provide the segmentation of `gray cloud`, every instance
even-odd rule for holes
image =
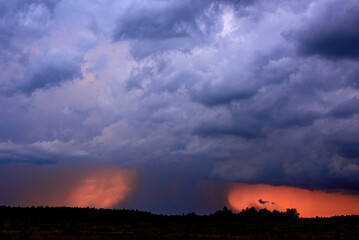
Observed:
[[[37,89],[48,89],[52,87],[58,86],[63,82],[69,81],[81,77],[81,64],[85,53],[94,46],[96,39],[91,29],[83,29],[76,33],[76,28],[81,29],[82,23],[70,25],[61,13],[65,12],[72,13],[68,10],[67,1],[39,1],[13,1],[2,4],[1,13],[0,33],[2,37],[0,41],[1,71],[4,71],[3,80],[0,84],[0,94],[8,96],[21,92],[29,96]],[[82,20],[88,16],[79,16],[78,21]]]
[[[1,35],[0,45],[2,51],[6,51],[6,48],[12,48],[24,41],[27,42],[35,39],[44,33],[50,19],[53,11],[56,5],[60,1],[28,1],[16,0],[14,1],[2,1],[0,11],[0,17],[4,20],[0,23]]]
[[[309,18],[304,20],[303,26],[298,31],[294,33],[294,38],[298,41],[300,54],[309,55],[317,54],[327,58],[334,59],[350,58],[357,59],[359,55],[359,34],[357,30],[357,27],[359,23],[359,8],[356,1],[348,1],[344,2],[334,1],[327,1],[313,4]]]
[[[212,120],[212,122],[205,121],[201,123],[193,130],[193,134],[203,136],[211,136],[216,137],[225,135],[229,135],[240,136],[244,138],[249,139],[265,137],[265,133],[263,129],[263,126],[260,121],[257,120],[248,116],[247,118],[238,118],[231,122],[226,122],[220,123],[222,122]]]
[[[359,112],[359,100],[358,98],[354,98],[340,103],[332,109],[329,113],[332,116],[338,118],[350,118],[352,117]]]
[[[359,159],[359,153],[358,149],[359,143],[356,137],[357,132],[358,134],[358,129],[356,128],[343,128],[342,126],[340,130],[337,129],[337,130],[327,137],[326,142],[332,146],[335,150],[337,154],[347,159]],[[351,120],[353,121],[358,119],[356,117]],[[351,124],[345,123],[350,126]]]
[[[154,192],[171,189],[171,184],[165,184],[167,178],[186,196],[197,190],[185,191],[187,187],[199,179],[298,186],[313,189],[348,189],[358,191],[358,104],[358,73],[357,48],[353,41],[357,37],[353,25],[357,20],[355,1],[342,2],[337,0],[319,1],[195,1],[124,1],[101,4],[85,1],[63,1],[49,7],[40,2],[21,8],[12,5],[10,13],[0,10],[1,17],[7,23],[0,26],[6,36],[1,44],[2,63],[0,67],[3,77],[0,82],[0,159],[2,163],[25,162],[45,164],[50,163],[86,161],[99,164],[112,163],[140,169],[148,182],[141,187],[144,192],[141,197],[149,194],[151,176],[165,174],[155,183]],[[179,167],[183,173],[191,171],[188,181],[176,182],[173,171]],[[192,202],[179,196],[181,203],[175,202],[170,208],[186,208]],[[163,203],[167,197],[152,198]],[[159,211],[162,204],[158,203],[154,208]],[[25,26],[27,18],[32,27]],[[13,22],[16,32],[9,27]]]
[[[63,82],[69,81],[75,78],[81,78],[81,71],[79,63],[79,60],[69,58],[70,54],[66,49],[58,49],[54,53],[50,53],[32,64],[28,68],[28,73],[31,77],[25,81],[18,86],[18,91],[22,92],[26,94],[30,94],[37,89],[47,89],[55,86],[59,86]]]
[[[191,1],[177,2],[173,1],[167,2],[156,1],[143,4],[143,8],[138,8],[135,2],[118,21],[114,36],[114,40],[131,39],[154,39],[152,40],[175,38],[182,38],[189,37],[194,34],[206,34],[209,26],[209,22],[213,21],[209,13],[205,14],[204,12],[211,3],[211,1]],[[202,19],[201,23],[196,23],[196,19]],[[201,27],[200,24],[204,24]]]
[[[258,201],[260,204],[264,204],[269,203],[269,201],[265,201],[261,199],[258,199]]]
[[[16,144],[11,142],[3,143],[5,142],[0,143],[0,163],[4,164],[9,163],[23,163],[46,164],[53,164],[57,163],[60,159],[64,160],[70,156],[71,159],[80,159],[87,156],[86,152],[80,149],[75,146],[70,146],[75,142],[67,142],[53,141],[51,142],[37,142],[30,144]],[[58,156],[61,155],[61,157]]]
[[[249,86],[245,86],[241,87],[220,85],[221,86],[210,86],[207,84],[202,86],[201,90],[197,91],[196,90],[192,90],[191,94],[193,101],[202,103],[207,106],[212,106],[224,104],[229,104],[231,101],[238,100],[248,99],[253,96],[257,93],[257,89],[253,87]]]
[[[188,0],[180,2],[170,1],[165,2],[161,1],[142,2],[141,4],[134,2],[127,7],[126,13],[120,16],[117,22],[113,37],[113,41],[129,40],[133,40],[131,51],[132,55],[137,58],[144,58],[151,54],[165,51],[173,49],[184,51],[190,51],[194,45],[201,45],[207,42],[207,36],[213,34],[220,26],[220,19],[217,18],[218,9],[218,5],[217,1],[193,1]]]

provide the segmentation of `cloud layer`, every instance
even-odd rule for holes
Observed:
[[[359,191],[359,58],[359,6],[357,0],[247,1],[99,1],[25,1],[0,1],[0,125],[0,164],[28,163],[41,164],[78,163],[110,165],[115,164],[147,170],[148,176],[156,177],[155,171],[172,172],[175,167],[190,172],[190,180],[206,179],[293,186],[324,190],[342,189]]]

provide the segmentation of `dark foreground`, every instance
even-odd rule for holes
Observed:
[[[7,240],[17,239],[24,240],[66,239],[71,240],[84,239],[82,240],[112,239],[192,239],[323,239],[359,239],[359,216],[344,216],[328,218],[299,218],[298,214],[295,209],[290,209],[284,212],[261,210],[257,212],[254,208],[244,210],[236,215],[226,208],[207,216],[199,216],[193,213],[179,216],[170,216],[156,215],[146,212],[130,210],[110,210],[86,208],[51,208],[47,207],[27,208],[0,207],[0,240]]]

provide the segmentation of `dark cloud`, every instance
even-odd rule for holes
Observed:
[[[285,111],[285,114],[279,112],[279,108],[277,113],[272,115],[272,126],[278,128],[293,127],[297,126],[301,127],[305,126],[312,125],[316,119],[319,119],[324,115],[320,113],[313,111],[305,111],[298,109],[290,110]],[[283,110],[285,109],[280,109]]]
[[[0,73],[0,163],[26,162],[42,164],[68,162],[85,161],[101,165],[111,163],[139,169],[145,181],[138,188],[142,190],[133,201],[159,212],[170,211],[177,213],[189,208],[208,210],[212,206],[203,206],[194,198],[203,199],[206,191],[192,185],[202,179],[208,180],[287,185],[312,189],[346,189],[358,191],[359,171],[358,160],[359,109],[358,58],[355,27],[358,22],[356,1],[327,0],[282,1],[111,1],[101,4],[86,0],[57,2],[43,1],[5,1],[0,6],[1,28]],[[154,203],[141,203],[146,196]],[[193,193],[196,197],[186,198]]]
[[[71,146],[74,142],[63,142],[56,140],[51,142],[37,142],[29,144],[18,144],[10,142],[5,143],[3,142],[0,143],[0,163],[4,164],[15,163],[21,163],[46,164],[54,164],[60,161],[69,160],[69,159],[73,160],[77,159],[78,160],[83,159],[88,154],[75,146]]]
[[[344,137],[339,135],[336,139],[333,135],[332,139],[328,140],[330,144],[334,147],[336,153],[346,159],[359,159],[359,143],[357,139],[355,139],[353,135],[349,138],[350,135]]]
[[[27,163],[43,165],[44,164],[56,164],[57,162],[56,160],[50,159],[34,158],[26,156],[12,156],[8,158],[0,158],[0,164],[19,163]]]
[[[48,156],[43,156],[39,155],[37,156],[32,152],[27,154],[20,151],[12,150],[0,150],[0,164],[18,163],[22,163],[43,164],[55,164],[57,161],[54,159],[48,158]]]
[[[269,203],[269,201],[265,201],[261,199],[258,199],[258,201],[260,204],[264,204]]]
[[[337,118],[350,118],[354,116],[355,114],[359,113],[359,100],[358,98],[354,98],[340,103],[332,109],[329,113],[329,115],[330,115]]]
[[[217,17],[222,26],[214,29],[214,33],[206,35],[205,45],[192,42],[196,35],[188,32],[185,37],[187,51],[182,51],[183,45],[168,40],[177,38],[158,34],[161,40],[134,34],[131,44],[138,50],[142,47],[148,51],[145,55],[148,60],[137,59],[142,65],[134,70],[127,82],[127,91],[134,93],[141,93],[145,100],[152,95],[168,96],[169,104],[181,94],[190,99],[198,111],[202,112],[202,117],[192,114],[191,128],[182,128],[183,133],[189,132],[191,137],[198,137],[205,140],[194,149],[188,142],[179,152],[190,152],[201,158],[224,161],[214,165],[213,176],[225,179],[255,183],[260,181],[273,184],[286,184],[304,187],[329,188],[340,185],[351,188],[357,180],[355,176],[340,178],[342,168],[356,172],[355,167],[347,168],[345,164],[335,170],[331,169],[336,153],[345,158],[351,158],[353,154],[349,145],[337,142],[329,143],[325,140],[328,132],[334,135],[334,129],[342,124],[341,119],[350,119],[356,116],[355,103],[344,102],[335,92],[350,92],[349,86],[354,86],[356,80],[355,73],[357,65],[351,56],[339,49],[338,53],[331,52],[329,45],[324,44],[326,50],[312,48],[306,52],[301,47],[310,46],[312,40],[317,38],[330,43],[329,35],[340,30],[352,17],[354,21],[357,17],[346,13],[347,10],[355,6],[350,2],[339,8],[338,23],[329,25],[324,23],[335,15],[333,6],[340,3],[335,1],[313,4],[309,1],[301,3],[288,1],[284,4],[290,10],[282,15],[276,4],[252,2],[241,9],[241,2],[236,5],[233,12],[225,8],[219,7],[218,15],[224,14],[225,18]],[[299,54],[293,51],[293,41],[300,50]],[[336,99],[344,104],[335,104]],[[325,29],[322,35],[320,28]],[[298,25],[299,20],[304,24]],[[322,132],[323,127],[327,133]],[[306,176],[302,182],[301,177]],[[355,50],[354,46],[348,47]],[[335,183],[334,178],[339,180]]]
[[[139,169],[141,178],[139,182],[137,190],[133,199],[128,205],[129,208],[151,209],[152,212],[164,214],[167,213],[176,214],[180,214],[193,211],[201,213],[209,212],[214,209],[205,198],[208,193],[207,191],[203,189],[198,181],[198,173],[194,173],[180,165],[170,165],[165,166],[163,165],[158,165],[146,166],[145,170],[142,165]],[[222,199],[218,200],[223,205],[226,199]],[[146,202],[142,200],[146,198]]]
[[[41,36],[46,28],[51,18],[56,5],[60,3],[60,1],[54,1],[32,0],[28,1],[20,0],[15,0],[13,1],[1,1],[0,13],[0,17],[2,20],[0,23],[0,44],[1,48],[0,50],[2,54],[10,49],[21,47],[22,43],[32,41]]]
[[[1,5],[0,13],[2,21],[0,23],[0,29],[1,38],[0,42],[1,68],[8,73],[3,76],[3,82],[0,83],[0,93],[6,96],[10,96],[17,92],[21,92],[30,95],[37,89],[43,88],[48,89],[55,86],[59,86],[62,82],[71,80],[76,77],[81,77],[81,72],[80,67],[82,46],[61,46],[54,48],[47,49],[40,46],[51,37],[52,30],[60,26],[52,26],[58,16],[54,13],[57,6],[61,5],[61,1],[49,1],[35,0],[33,1],[15,1],[7,2]]]
[[[258,120],[254,119],[246,118],[236,119],[236,122],[228,122],[221,123],[215,122],[205,122],[201,123],[193,130],[193,134],[208,137],[219,137],[225,135],[233,135],[242,137],[246,139],[261,138],[265,137],[265,133],[262,125]]]
[[[139,58],[143,58],[153,53],[166,51],[173,49],[185,51],[189,51],[195,45],[207,42],[207,35],[211,35],[219,25],[217,17],[218,5],[215,1],[193,1],[187,0],[182,2],[170,1],[166,2],[160,1],[155,1],[137,5],[136,3],[130,5],[126,11],[126,13],[119,18],[113,36],[113,41],[128,40],[136,40],[132,44],[131,52],[134,57]]]
[[[191,94],[193,101],[202,103],[207,106],[214,106],[218,105],[229,104],[231,101],[248,99],[256,94],[258,90],[256,88],[249,86],[237,87],[239,86],[228,86],[224,85],[216,86],[212,86],[204,85],[200,91],[192,90]]]
[[[67,55],[67,51],[63,49],[59,49],[59,53],[51,53],[33,61],[29,62],[27,61],[23,63],[25,67],[23,77],[15,76],[11,84],[7,84],[2,86],[0,84],[0,93],[6,96],[10,96],[17,93],[23,93],[29,96],[35,91],[39,89],[47,89],[60,86],[64,82],[70,81],[82,77],[80,65],[80,60],[75,58],[76,56]],[[19,74],[20,76],[23,74]]]
[[[359,32],[356,30],[359,23],[359,8],[356,1],[347,1],[343,2],[337,1],[329,1],[315,4],[313,7],[311,17],[309,17],[303,25],[301,29],[294,33],[294,37],[298,43],[299,52],[304,55],[312,55],[317,54],[330,59],[341,59],[345,58],[350,59],[358,59],[359,55]]]
[[[114,36],[115,41],[126,39],[135,39],[139,40],[144,39],[158,40],[163,39],[180,38],[184,38],[199,34],[208,34],[209,28],[214,20],[213,15],[211,16],[211,10],[207,9],[210,5],[214,9],[213,1],[183,1],[179,2],[171,1],[167,2],[159,1],[155,1],[143,5],[143,7],[139,9],[136,5],[132,5],[118,21],[115,31]]]
[[[75,78],[81,78],[81,70],[79,65],[75,63],[75,64],[72,63],[59,61],[52,65],[43,65],[40,69],[33,73],[30,79],[26,83],[22,84],[18,87],[18,91],[22,92],[26,94],[30,94],[38,89],[48,89],[55,86],[59,86],[61,83],[72,80]]]
[[[358,115],[354,115],[350,117],[346,113],[334,118],[332,117],[327,120],[332,122],[326,126],[327,130],[323,136],[323,144],[327,147],[326,151],[332,156],[333,160],[333,164],[335,162],[343,167],[352,164],[354,159],[354,161],[359,159],[359,154],[358,150],[359,142],[357,138],[359,131],[358,125],[357,127],[355,123],[358,119]],[[341,157],[337,159],[339,155]]]
[[[357,142],[351,142],[347,143],[343,143],[339,145],[339,154],[346,158],[353,158],[358,159],[359,157],[359,143]]]

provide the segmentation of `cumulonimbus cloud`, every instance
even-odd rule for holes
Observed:
[[[210,179],[292,186],[314,189],[347,189],[358,192],[359,181],[358,152],[359,117],[357,105],[359,94],[358,30],[358,5],[356,0],[294,1],[125,1],[100,4],[89,1],[63,1],[51,4],[47,1],[19,1],[2,5],[0,12],[2,36],[0,43],[1,64],[0,95],[0,163],[7,164],[23,162],[42,164],[67,162],[115,163],[126,166],[140,166],[146,169],[154,164],[164,171],[177,165],[193,172],[193,179]]]

